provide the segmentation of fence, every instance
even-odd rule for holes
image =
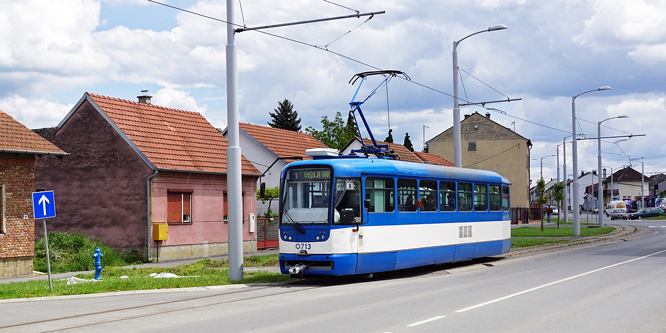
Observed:
[[[257,249],[263,249],[277,247],[279,246],[279,237],[278,218],[257,218]]]

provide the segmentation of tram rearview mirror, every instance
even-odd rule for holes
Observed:
[[[260,198],[263,198],[265,196],[266,184],[267,183],[263,182],[260,185]]]
[[[366,199],[364,202],[364,208],[366,208],[366,209],[371,207],[372,205],[371,206],[371,201],[370,199]]]

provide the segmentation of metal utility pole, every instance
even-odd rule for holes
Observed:
[[[576,127],[575,104],[575,99],[581,95],[591,92],[612,89],[608,86],[603,86],[593,90],[589,90],[574,96],[572,96],[572,145],[573,167],[573,182],[572,186],[573,194],[573,200],[572,207],[574,215],[574,236],[580,236],[580,217],[579,206],[580,198],[578,178],[578,169],[577,150]]]
[[[241,150],[239,143],[239,122],[237,97],[238,93],[237,52],[235,44],[235,33],[233,25],[235,12],[233,0],[227,0],[227,34],[226,57],[226,67],[228,134],[227,161],[228,223],[228,245],[229,281],[243,281],[243,249],[242,210]]]
[[[453,95],[454,105],[453,112],[454,158],[454,167],[462,167],[461,148],[461,138],[460,113],[458,95],[458,63],[457,48],[460,42],[467,38],[480,33],[501,30],[507,29],[507,26],[503,24],[499,24],[488,28],[489,29],[482,30],[469,35],[457,41],[453,41],[453,49],[452,53],[453,65]]]

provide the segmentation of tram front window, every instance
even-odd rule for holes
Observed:
[[[280,217],[281,223],[290,224],[321,224],[328,223],[331,187],[331,172],[329,169],[320,168],[316,169],[297,169],[289,170],[286,175],[283,186],[283,197]]]

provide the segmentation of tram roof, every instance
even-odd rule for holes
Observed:
[[[334,158],[292,162],[288,167],[315,165],[330,166],[334,168],[334,173],[336,177],[359,177],[362,175],[378,175],[444,179],[476,181],[481,182],[510,184],[509,180],[495,172],[492,171],[444,166],[374,158],[352,157],[349,158],[339,157]]]

